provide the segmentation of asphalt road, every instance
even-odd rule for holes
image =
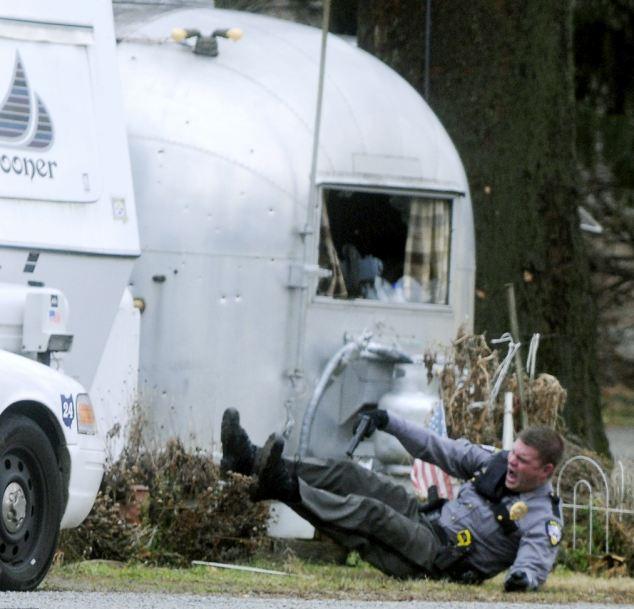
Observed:
[[[617,607],[621,609],[634,609],[634,605],[591,604],[586,603],[572,604],[538,604],[524,603],[511,605],[507,603],[446,603],[414,601],[410,602],[376,602],[341,600],[302,600],[286,598],[265,599],[242,597],[212,597],[160,594],[92,593],[60,592],[34,592],[32,593],[0,593],[0,609],[7,609],[438,609],[442,607],[446,609],[506,609],[511,606],[515,609],[604,609]]]

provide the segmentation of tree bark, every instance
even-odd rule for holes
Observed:
[[[360,0],[358,6],[358,20],[357,39],[360,47],[378,57],[398,72],[420,92],[422,88],[424,57],[424,50],[425,2],[421,0]]]
[[[430,103],[452,137],[467,169],[474,208],[477,251],[477,291],[475,329],[493,339],[510,328],[504,285],[514,283],[522,342],[526,345],[533,331],[543,334],[538,359],[539,368],[557,376],[569,393],[564,415],[569,430],[601,453],[609,450],[601,419],[596,358],[596,312],[591,290],[588,260],[580,232],[577,208],[580,202],[575,154],[574,74],[572,56],[572,0],[532,0],[526,3],[515,0],[435,0],[432,11]],[[359,45],[380,57],[420,90],[423,77],[425,2],[404,0],[368,0],[359,4]]]

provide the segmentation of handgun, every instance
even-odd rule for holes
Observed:
[[[369,416],[362,414],[360,417],[356,430],[347,447],[346,454],[349,458],[352,458],[354,452],[358,446],[360,442],[364,439],[366,432],[371,422],[371,418]]]

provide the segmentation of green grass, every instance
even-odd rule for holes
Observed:
[[[250,565],[289,572],[290,576],[275,576],[198,566],[187,569],[178,569],[150,567],[138,564],[124,564],[101,561],[92,561],[54,566],[41,586],[44,590],[67,591],[164,592],[203,595],[354,599],[365,600],[488,601],[556,603],[593,602],[620,603],[634,603],[634,578],[600,578],[556,569],[543,589],[529,595],[515,593],[506,595],[502,590],[502,575],[480,586],[463,586],[449,583],[417,580],[399,581],[386,576],[364,563],[355,566],[317,565],[291,558],[284,562],[269,560],[256,560]]]
[[[620,385],[602,389],[602,415],[605,426],[626,427],[634,427],[634,390],[633,390]]]

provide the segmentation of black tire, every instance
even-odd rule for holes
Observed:
[[[34,421],[24,416],[12,414],[0,420],[0,590],[26,591],[35,589],[48,572],[57,544],[62,513],[62,484],[55,454],[48,437]]]

